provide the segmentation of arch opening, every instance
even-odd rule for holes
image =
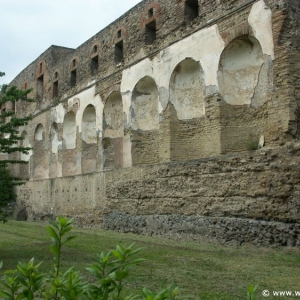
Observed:
[[[58,151],[58,147],[59,143],[58,138],[58,127],[56,123],[54,123],[56,122],[52,123],[50,131],[51,147],[51,151],[56,154]]]
[[[133,129],[150,130],[158,129],[159,125],[158,100],[158,88],[153,78],[147,76],[139,80],[134,89],[132,95],[131,118],[132,124]]]
[[[83,114],[82,121],[82,140],[88,144],[92,144],[97,143],[97,139],[96,120],[96,111],[94,106],[92,105],[88,105],[85,109]]]
[[[76,147],[76,120],[74,112],[70,111],[65,115],[63,125],[63,138],[65,149],[75,149]]]
[[[248,105],[259,106],[264,102],[265,96],[268,90],[268,79],[266,61],[260,44],[257,39],[248,35],[244,35],[233,40],[224,50],[221,56],[220,60],[218,76],[219,90],[224,99],[228,104],[235,105]]]
[[[45,139],[45,132],[44,128],[42,124],[38,124],[38,126],[36,128],[34,136],[34,140],[37,141],[41,141]]]
[[[21,146],[26,148],[30,148],[31,147],[29,141],[28,133],[25,131],[23,131],[21,135],[21,136],[23,139],[21,142]],[[32,150],[30,150],[29,149],[28,154],[24,153],[21,152],[21,160],[26,161],[28,162],[30,159],[31,154]]]
[[[189,57],[178,64],[175,68],[171,76],[170,85],[170,101],[174,106],[174,107],[177,112],[177,116],[179,120],[198,118],[205,114],[204,99],[204,73],[199,63]]]
[[[103,137],[102,141],[103,157],[103,169],[110,169],[117,168],[123,166],[123,144],[124,128],[123,105],[121,93],[116,91],[110,94],[105,103],[103,114]]]
[[[122,97],[120,93],[118,92],[114,92],[109,95],[109,96],[105,104],[103,114],[104,126],[103,124],[104,137],[110,137],[112,138],[119,137],[123,136],[123,110]]]

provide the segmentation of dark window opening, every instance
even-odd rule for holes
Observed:
[[[73,67],[77,66],[76,65],[76,61],[77,60],[73,59],[72,64]]]
[[[44,75],[40,75],[42,76],[38,77],[37,82],[37,100],[42,100],[44,91]]]
[[[99,50],[98,49],[97,45],[94,45],[93,49],[93,53],[95,53]]]
[[[42,63],[40,63],[40,71],[38,72],[42,73]]]
[[[122,37],[122,33],[121,28],[117,33],[117,38],[121,38]]]
[[[91,59],[91,71],[92,75],[95,75],[97,73],[98,69],[98,55],[94,57]]]
[[[185,19],[187,22],[191,22],[192,21],[199,15],[199,11],[198,0],[186,0],[184,9]]]
[[[156,39],[156,22],[155,20],[149,23],[145,26],[145,44],[148,45],[152,44]]]
[[[76,85],[77,78],[77,74],[76,69],[72,71],[71,72],[71,79],[70,81],[71,87],[75,87]]]
[[[121,63],[123,60],[123,40],[121,41],[116,44],[115,45],[115,62],[117,63]]]
[[[148,10],[148,17],[151,18],[153,17],[154,13],[154,12],[153,8],[152,8]]]
[[[58,72],[55,72],[55,76],[54,74],[55,79],[58,78]]]
[[[53,98],[58,97],[58,81],[54,81],[56,82],[53,82]]]

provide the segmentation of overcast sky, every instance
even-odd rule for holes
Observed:
[[[11,81],[27,66],[49,47],[53,45],[76,48],[127,11],[142,0],[0,0],[0,71],[5,72],[6,76],[0,78],[0,84],[7,83]]]

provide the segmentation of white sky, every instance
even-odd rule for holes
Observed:
[[[6,76],[0,78],[0,84],[7,83],[11,81],[27,66],[33,61],[49,47],[53,45],[76,48],[127,11],[142,0],[0,0],[0,71],[5,72]]]

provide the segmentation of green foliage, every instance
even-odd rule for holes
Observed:
[[[10,173],[6,166],[0,164],[0,196],[1,194],[0,203],[0,222],[6,222],[8,216],[11,212],[11,207],[7,206],[10,202],[15,200],[16,196],[13,190],[14,186],[19,184],[21,182],[17,180],[17,179],[10,175]]]
[[[149,290],[145,288],[143,289],[142,294],[144,300],[162,300],[167,299],[165,300],[171,299],[173,300],[177,298],[179,291],[178,287],[176,285],[172,284],[167,288],[162,290],[156,293]]]
[[[6,110],[6,106],[14,107],[15,102],[20,101],[32,102],[32,99],[27,98],[28,93],[30,93],[31,89],[25,90],[21,90],[14,86],[2,85],[0,89],[0,154],[10,154],[18,152],[28,154],[29,149],[31,148],[19,146],[18,143],[23,139],[19,134],[18,128],[27,124],[31,117],[17,117],[14,110],[10,109]],[[24,161],[16,159],[1,159],[0,164],[0,221],[5,222],[6,220],[6,210],[2,208],[10,201],[14,200],[15,198],[13,191],[14,186],[22,184],[21,180],[10,175],[7,168],[7,164],[26,163]],[[6,73],[0,72],[0,78]]]
[[[248,151],[251,151],[258,150],[259,148],[259,139],[257,138],[252,138],[247,142],[246,147]]]
[[[7,205],[10,201],[15,200],[15,195],[13,191],[13,187],[15,186],[14,180],[15,182],[15,178],[11,176],[9,171],[6,166],[0,164],[0,180],[1,200],[1,204],[3,205]]]
[[[53,268],[47,273],[41,273],[39,270],[41,263],[35,264],[33,257],[28,263],[19,262],[16,269],[5,271],[0,283],[0,296],[5,300],[41,299],[52,300],[61,300],[65,299],[72,300],[78,299],[83,300],[163,300],[176,300],[179,292],[178,288],[173,284],[166,288],[156,293],[144,288],[140,296],[126,295],[124,291],[125,282],[132,273],[133,268],[145,260],[135,257],[143,248],[135,248],[133,243],[127,247],[117,245],[115,249],[111,250],[106,253],[102,252],[96,257],[93,264],[86,269],[94,279],[90,282],[85,281],[79,272],[73,266],[63,273],[61,268],[62,246],[76,237],[74,236],[66,236],[72,229],[73,219],[67,220],[66,218],[58,216],[55,222],[51,220],[47,230],[52,240],[50,249],[53,254],[55,259]]]
[[[248,287],[247,294],[247,300],[256,300],[256,298],[255,293],[257,289],[257,285],[251,285]]]

